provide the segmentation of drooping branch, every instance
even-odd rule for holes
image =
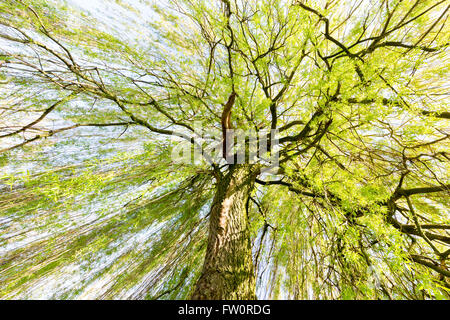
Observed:
[[[408,189],[398,189],[392,198],[397,199],[403,196],[407,197],[408,196],[422,194],[435,193],[437,192],[450,191],[450,184],[446,184],[448,185],[437,186],[425,187],[420,187]]]
[[[50,137],[58,133],[74,129],[81,127],[109,127],[126,126],[135,125],[138,123],[132,122],[123,122],[119,123],[97,123],[77,124],[70,126],[56,129],[52,130],[48,130],[43,133],[37,135],[18,144],[2,149],[0,149],[0,153],[4,153],[24,146],[33,142],[41,139]]]
[[[41,121],[50,113],[57,107],[62,104],[67,102],[69,100],[77,95],[77,92],[73,92],[66,97],[56,102],[46,109],[44,111],[37,119],[33,121],[19,129],[12,132],[6,134],[0,135],[0,139],[1,138],[9,137],[14,135],[25,131],[31,128],[35,125]]]

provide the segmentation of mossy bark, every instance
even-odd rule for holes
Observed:
[[[254,185],[258,170],[256,166],[248,165],[234,165],[224,177],[218,181],[216,194],[210,212],[210,224],[208,242],[202,273],[196,285],[192,298],[196,300],[228,300],[235,299],[239,300],[256,299],[255,292],[255,276],[253,266],[247,208],[249,197]]]

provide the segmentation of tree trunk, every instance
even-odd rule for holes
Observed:
[[[229,171],[218,183],[215,197],[210,212],[210,223],[208,243],[202,273],[196,285],[192,299],[197,300],[235,300],[256,299],[255,290],[255,276],[253,268],[251,245],[248,224],[247,206],[251,190],[254,186],[255,180],[258,170],[256,166],[246,165],[233,165]]]

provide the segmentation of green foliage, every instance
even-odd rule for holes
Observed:
[[[224,106],[232,92],[238,93],[231,117],[235,129],[267,129],[273,126],[280,130],[281,165],[277,176],[261,174],[257,179],[274,182],[254,188],[248,207],[259,298],[324,299],[449,299],[448,278],[449,213],[448,180],[449,166],[448,123],[448,34],[446,3],[435,1],[283,1],[267,0],[230,2],[231,15],[227,15],[226,1],[151,1],[99,0],[84,8],[76,1],[10,0],[0,1],[0,298],[117,298],[172,299],[188,298],[201,270],[206,245],[209,209],[214,196],[216,179],[228,170],[226,163],[181,165],[171,160],[173,145],[169,134],[187,135],[198,124],[207,132],[218,131]]]

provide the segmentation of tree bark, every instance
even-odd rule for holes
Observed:
[[[218,181],[216,193],[210,212],[210,222],[208,242],[202,273],[197,283],[193,294],[191,298],[195,300],[241,300],[256,299],[255,290],[255,276],[253,266],[250,236],[248,225],[248,218],[247,207],[250,194],[254,186],[255,180],[259,169],[253,165],[233,165],[227,174]]]

